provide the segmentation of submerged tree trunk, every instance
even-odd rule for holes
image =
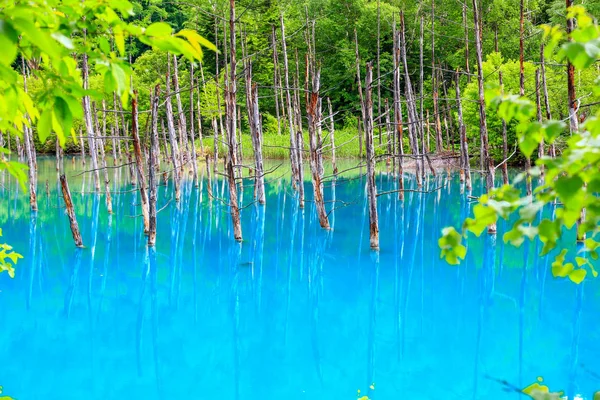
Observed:
[[[294,78],[295,86],[296,90],[294,92],[294,108],[296,111],[295,115],[296,123],[296,154],[298,178],[299,206],[300,208],[304,208],[304,166],[303,162],[304,154],[304,143],[302,121],[302,114],[301,109],[299,75],[300,77],[299,66],[298,53],[296,48],[295,57],[295,62],[296,72]]]
[[[469,154],[468,147],[468,142],[466,132],[466,128],[464,124],[460,94],[460,75],[457,68],[456,77],[456,100],[458,121],[459,125],[461,158],[460,167],[460,179],[465,181],[467,192],[472,189]]]
[[[544,45],[543,40],[540,46],[540,64],[542,85],[546,115],[546,120],[551,120],[552,118],[548,92],[547,85],[545,70],[545,62]],[[554,142],[550,145],[549,154],[552,157],[556,157],[555,145]]]
[[[148,235],[149,229],[149,215],[148,198],[145,174],[143,166],[144,162],[142,154],[139,136],[138,125],[137,91],[134,90],[131,101],[132,111],[132,128],[133,148],[138,178],[140,195],[141,200],[144,229],[144,233]]]
[[[401,56],[403,63],[405,79],[405,92],[408,114],[409,141],[410,141],[412,151],[415,156],[416,176],[417,187],[422,187],[422,182],[421,178],[424,171],[423,155],[421,153],[420,155],[418,138],[420,120],[416,111],[416,105],[414,100],[408,66],[406,48],[404,13],[402,11],[400,17],[401,26],[400,33],[400,37],[399,41],[401,50]]]
[[[540,90],[541,89],[540,84],[540,70],[539,67],[536,71],[535,81],[536,87],[536,98],[537,118],[539,123],[541,124],[543,119],[542,114],[542,108]],[[538,157],[539,159],[543,158],[545,153],[544,146],[544,139],[542,135],[538,148]],[[544,167],[542,164],[540,167],[541,174],[540,179],[544,179]]]
[[[110,180],[108,171],[108,167],[106,159],[105,149],[104,142],[105,144],[106,130],[107,119],[106,116],[106,105],[104,99],[102,103],[103,111],[103,120],[102,135],[103,137],[97,140],[97,144],[99,149],[102,164],[102,168],[104,172],[104,178],[106,201],[107,210],[108,214],[112,214],[112,199],[110,189]],[[96,129],[96,131],[99,131],[98,117],[94,106],[94,114]]]
[[[393,74],[394,115],[395,134],[398,148],[395,152],[398,156],[398,199],[403,201],[404,197],[403,164],[403,157],[404,153],[403,148],[403,128],[400,86],[400,71],[399,67],[400,63],[400,39],[396,27],[396,22],[394,18],[393,25],[393,63],[394,67]]]
[[[190,127],[189,131],[191,147],[191,159],[193,171],[193,177],[195,188],[199,187],[198,176],[197,157],[195,145],[194,113],[194,64],[190,62],[190,79],[189,102],[189,111]],[[201,130],[200,122],[200,118],[198,115],[198,129]],[[185,120],[185,116],[183,119]]]
[[[152,123],[150,138],[149,171],[149,219],[148,242],[148,246],[151,247],[155,245],[156,238],[157,189],[157,180],[155,175],[158,165],[158,150],[159,146],[158,125],[158,112],[160,93],[160,86],[156,85],[154,89],[154,93],[152,97],[151,106],[151,115]]]
[[[489,154],[488,136],[484,90],[483,61],[483,57],[479,19],[478,0],[472,0],[473,8],[475,32],[475,40],[477,64],[477,68],[479,103],[480,131],[480,135],[483,145],[481,150],[484,163],[484,173],[486,180],[486,188],[487,194],[494,189],[494,168],[493,161]],[[492,234],[496,234],[496,223],[493,223],[488,226],[488,233]]]
[[[70,222],[70,226],[73,238],[76,246],[81,248],[83,247],[83,243],[73,206],[71,194],[69,188],[66,177],[64,174],[60,176],[60,180],[62,191],[63,196],[66,208],[66,212]]]
[[[92,164],[94,184],[96,192],[100,191],[99,169],[98,168],[97,153],[95,145],[95,136],[92,118],[92,115],[89,96],[83,96],[83,103],[84,119],[90,155],[92,160]],[[89,74],[88,61],[88,56],[85,52],[83,55],[82,69],[83,77],[83,86],[85,90],[89,89],[89,85],[88,78]]]
[[[364,123],[365,128],[367,168],[367,190],[369,207],[370,245],[371,249],[375,250],[379,250],[379,233],[377,207],[377,191],[375,181],[375,153],[373,140],[372,89],[372,66],[369,62],[366,66],[366,76],[365,80],[366,96],[366,103],[363,108],[364,108],[366,115]]]
[[[524,75],[524,0],[520,0],[520,28],[519,51],[519,61],[520,81],[520,95],[522,98],[525,94],[524,83],[525,78]],[[532,186],[531,177],[529,173],[531,166],[531,161],[529,156],[527,155],[525,165],[527,177],[526,178],[526,188],[527,194],[529,197],[532,193]]]
[[[296,134],[292,120],[294,113],[292,106],[289,78],[289,73],[287,49],[283,14],[280,14],[281,36],[281,41],[284,69],[284,78],[286,97],[286,103],[290,120],[289,126],[290,138],[290,147],[289,152],[292,175],[292,181],[293,185],[303,185],[303,182],[300,182],[299,173],[298,151],[297,148]],[[301,195],[300,202],[300,206],[303,207],[303,198]]]
[[[36,190],[37,186],[37,171],[36,154],[33,139],[33,135],[31,127],[31,121],[28,115],[27,116],[28,124],[23,123],[24,143],[27,156],[28,168],[29,196],[31,211],[38,211]],[[27,92],[27,78],[24,59],[22,57],[22,70],[24,87],[24,91]]]
[[[226,162],[226,170],[229,188],[230,211],[234,230],[234,238],[238,241],[242,241],[242,231],[238,201],[237,185],[235,179],[235,169],[237,162],[237,149],[236,126],[237,118],[236,95],[237,91],[236,72],[236,46],[235,23],[235,0],[229,0],[230,8],[229,31],[230,37],[230,78],[227,85],[226,100],[227,116],[226,114],[227,128],[228,156]]]
[[[174,125],[172,103],[171,99],[170,80],[171,79],[170,62],[167,62],[166,89],[165,93],[166,101],[166,109],[167,125],[171,150],[174,186],[175,190],[175,201],[180,202],[180,180],[181,166],[179,163],[179,150],[177,140],[177,136]]]
[[[569,123],[570,133],[573,134],[579,131],[578,123],[577,112],[578,105],[576,97],[575,80],[574,73],[575,75],[575,67],[567,58],[567,77],[568,99]],[[574,18],[567,18],[566,29],[568,40],[571,41],[571,34],[574,29]],[[573,0],[566,0],[567,11],[573,4]]]
[[[319,153],[317,133],[321,119],[319,113],[319,109],[318,105],[319,101],[320,79],[320,70],[317,69],[312,79],[312,91],[308,94],[307,109],[309,136],[310,162],[314,195],[314,200],[320,225],[324,229],[330,229],[328,218],[325,208],[322,184],[318,161]]]

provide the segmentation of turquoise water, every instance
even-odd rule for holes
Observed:
[[[536,257],[536,243],[516,250],[488,237],[470,239],[468,260],[461,267],[451,267],[440,260],[437,239],[443,226],[459,223],[471,207],[454,174],[429,180],[428,187],[443,189],[427,194],[409,192],[403,205],[394,194],[379,197],[381,253],[370,253],[363,179],[346,177],[325,185],[333,231],[321,231],[311,201],[300,211],[287,177],[279,177],[282,167],[268,178],[266,208],[252,204],[252,186],[247,180],[243,192],[243,244],[234,243],[227,207],[207,196],[205,180],[200,191],[186,180],[179,208],[171,201],[172,187],[160,187],[157,245],[155,254],[146,249],[137,194],[119,181],[122,173],[111,169],[114,215],[107,215],[103,196],[92,195],[91,176],[74,176],[82,165],[65,164],[86,249],[75,249],[57,187],[53,159],[39,160],[39,213],[30,215],[27,195],[17,191],[15,181],[4,175],[0,178],[0,223],[6,239],[26,257],[18,265],[15,279],[0,273],[0,383],[7,395],[23,399],[355,399],[358,390],[374,399],[521,399],[512,388],[530,385],[540,375],[551,388],[565,390],[569,398],[589,398],[600,386],[599,284],[594,279],[579,285],[551,278],[549,259]],[[377,179],[379,191],[394,190],[394,180],[382,172]],[[213,187],[219,198],[227,195],[221,179]],[[473,196],[481,193],[481,182],[476,178]],[[306,184],[308,199],[313,190]]]

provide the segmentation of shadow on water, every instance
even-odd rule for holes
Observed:
[[[127,170],[113,170],[113,216],[107,214],[103,195],[90,194],[91,176],[76,176],[82,165],[65,163],[66,172],[77,191],[72,198],[86,248],[75,249],[58,190],[54,160],[39,160],[40,211],[31,215],[26,197],[11,177],[0,172],[0,225],[7,240],[25,255],[13,280],[0,273],[1,360],[11,360],[2,368],[2,384],[19,399],[38,399],[59,389],[63,398],[207,398],[262,399],[353,398],[357,389],[373,398],[515,399],[515,389],[532,383],[540,375],[551,388],[564,388],[569,397],[591,393],[600,383],[600,335],[594,325],[600,308],[597,301],[598,282],[591,280],[582,285],[552,278],[550,257],[539,257],[540,244],[528,243],[517,249],[503,243],[502,236],[513,223],[499,223],[497,236],[469,237],[469,253],[462,266],[450,267],[440,260],[437,242],[442,227],[458,224],[473,211],[470,196],[482,193],[482,181],[475,179],[472,193],[463,190],[456,174],[441,173],[424,181],[426,193],[418,192],[413,174],[405,172],[405,200],[392,193],[378,197],[381,252],[370,252],[364,176],[340,176],[323,185],[332,231],[321,231],[309,189],[303,210],[286,176],[266,182],[267,206],[253,204],[253,187],[247,179],[240,194],[245,241],[233,242],[225,182],[219,177],[210,181],[213,197],[208,196],[208,176],[202,176],[197,189],[191,181],[183,181],[181,203],[169,202],[174,190],[170,183],[159,185],[157,248],[146,247],[138,195],[127,182]],[[398,178],[383,171],[377,179],[379,192],[397,190]],[[551,217],[557,208],[542,210],[543,217]]]

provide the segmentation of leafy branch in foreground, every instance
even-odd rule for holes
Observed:
[[[543,157],[536,160],[536,167],[517,176],[512,184],[502,186],[479,198],[479,203],[473,207],[473,217],[465,219],[460,231],[452,227],[445,228],[438,242],[441,249],[441,255],[448,263],[456,265],[465,258],[467,250],[463,242],[469,231],[479,237],[487,226],[501,218],[507,220],[511,217],[517,217],[510,230],[502,236],[505,242],[518,247],[526,240],[540,240],[543,246],[539,255],[545,255],[556,248],[560,250],[552,265],[552,272],[555,277],[567,277],[575,283],[581,283],[589,273],[596,278],[598,274],[593,262],[599,259],[600,235],[600,173],[600,112],[587,119],[567,141],[567,146],[557,158]],[[534,120],[536,113],[536,105],[526,98],[512,95],[501,95],[498,88],[489,88],[485,94],[489,107],[497,110],[499,117],[507,121],[516,121],[520,151],[529,158],[540,145],[551,145],[567,127],[563,121],[548,120],[544,121]],[[579,69],[587,68],[595,63],[600,55],[600,29],[580,5],[568,9],[568,18],[577,18],[578,28],[572,32],[568,41],[566,33],[555,27],[543,27],[548,44],[545,56],[550,57],[558,47],[557,60],[567,60]],[[567,230],[576,226],[579,245],[576,255],[559,245],[559,241]],[[531,196],[523,196],[516,186],[520,182],[538,177],[540,183]],[[555,204],[557,208],[552,219],[539,217],[546,204]],[[596,94],[600,93],[600,80],[595,87]]]
[[[8,275],[13,279],[15,272],[14,267],[17,263],[19,259],[24,257],[20,254],[15,252],[11,246],[3,242],[0,246],[0,273],[7,271]],[[0,236],[2,236],[2,231],[0,228]]]

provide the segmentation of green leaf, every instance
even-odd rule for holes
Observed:
[[[557,179],[554,184],[554,188],[561,200],[566,204],[578,194],[582,187],[584,182],[579,176],[575,175],[576,176],[562,176]]]
[[[45,143],[45,142],[50,135],[51,131],[52,123],[52,108],[46,108],[42,113],[38,121],[37,128],[38,136],[41,143]]]
[[[588,272],[584,269],[578,269],[570,271],[568,275],[568,276],[570,280],[577,284],[580,284],[584,279],[587,273]]]
[[[148,26],[145,31],[145,34],[149,36],[156,37],[162,37],[171,35],[172,31],[172,29],[170,25],[164,22],[155,22]]]
[[[16,58],[17,54],[17,40],[18,36],[17,33],[12,26],[7,20],[0,20],[0,49],[3,49],[0,52],[0,62],[4,65],[9,66],[13,63]]]
[[[574,269],[574,265],[571,263],[561,264],[553,263],[552,266],[552,273],[554,277],[565,277],[569,275]]]
[[[450,265],[458,265],[462,259],[466,256],[466,247],[462,243],[462,235],[452,227],[447,227],[442,230],[442,237],[438,240],[438,244],[441,250],[440,258],[444,258]]]
[[[113,35],[117,49],[122,58],[123,57],[125,56],[125,39],[124,35],[123,30],[120,26],[115,26],[113,29]]]

